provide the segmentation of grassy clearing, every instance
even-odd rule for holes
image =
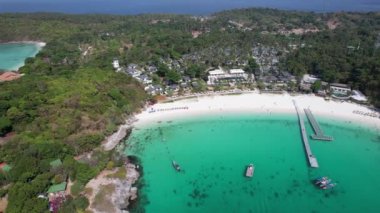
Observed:
[[[118,169],[115,173],[107,175],[108,178],[114,178],[121,179],[125,179],[126,177],[127,172],[125,167],[120,167],[122,168],[118,168]]]
[[[114,212],[116,211],[112,204],[111,203],[110,197],[109,195],[113,193],[115,190],[115,186],[112,184],[107,184],[109,185],[100,186],[100,190],[99,191],[95,197],[94,201],[92,205],[93,209],[104,212]]]

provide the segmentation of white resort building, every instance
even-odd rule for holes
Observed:
[[[330,86],[330,92],[332,96],[332,97],[336,98],[341,99],[349,98],[351,94],[351,89],[348,85],[344,84],[335,83],[331,83]]]
[[[209,74],[207,84],[210,85],[214,85],[222,83],[227,83],[241,81],[247,81],[248,77],[248,75],[244,70],[240,69],[232,69],[228,72],[225,71],[221,69],[217,69],[215,70],[209,71]],[[252,81],[253,79],[253,73],[252,75]]]

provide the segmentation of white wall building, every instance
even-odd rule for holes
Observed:
[[[153,82],[151,78],[150,78],[146,75],[139,75],[141,76],[136,77],[136,79],[145,85],[153,84],[151,83]]]
[[[330,91],[333,95],[344,96],[349,96],[351,93],[351,88],[347,85],[345,84],[334,83],[330,84]]]
[[[246,75],[244,70],[240,69],[231,69],[229,72],[230,75],[234,77],[245,77]]]
[[[307,74],[305,74],[302,79],[303,83],[314,84],[317,80],[321,80],[315,76]]]
[[[128,74],[135,78],[139,77],[142,73],[140,70],[128,68],[126,72],[128,73],[126,74]]]
[[[216,70],[209,71],[209,74],[207,84],[210,85],[214,85],[218,83],[222,80],[232,81],[241,80],[247,80],[248,78],[248,74],[246,74],[244,70],[240,69],[232,69],[228,72],[225,71],[220,69],[216,69]]]
[[[117,70],[121,69],[120,68],[119,60],[115,59],[114,59],[112,64],[114,69]]]

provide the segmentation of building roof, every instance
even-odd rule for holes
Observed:
[[[5,172],[9,172],[12,168],[10,165],[6,165],[1,169]]]
[[[343,88],[350,89],[350,87],[346,84],[335,83],[331,83],[330,86]]]
[[[127,66],[130,68],[134,68],[138,67],[138,65],[133,63],[132,63]]]
[[[231,69],[230,72],[230,74],[243,74],[246,72],[244,70],[240,69]]]
[[[56,159],[56,160],[50,162],[50,166],[54,168],[58,167],[62,165],[62,161],[60,159]]]
[[[4,162],[2,163],[0,163],[0,170],[2,170],[4,172],[8,172],[13,168],[11,166]]]
[[[329,84],[327,82],[323,81],[321,81],[321,85],[323,86],[327,86]]]
[[[315,76],[307,74],[306,73],[303,77],[303,79],[302,79],[304,82],[313,84],[315,81],[320,80],[320,79]]]
[[[209,74],[212,75],[221,75],[226,73],[222,70],[218,69],[216,70],[209,71]]]
[[[350,97],[353,99],[357,101],[366,102],[367,100],[367,99],[361,92],[357,90],[353,90],[352,93],[354,94]]]
[[[53,185],[49,188],[48,193],[54,193],[59,192],[67,190],[66,189],[67,182],[61,182],[63,183]]]
[[[9,81],[14,80],[21,77],[23,75],[13,72],[3,72],[5,73],[0,73],[0,81]]]

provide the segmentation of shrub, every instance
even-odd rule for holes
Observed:
[[[81,182],[78,181],[74,183],[71,187],[71,191],[72,195],[77,196],[78,196],[80,192],[84,189],[84,184]]]
[[[55,175],[54,179],[54,183],[58,184],[63,182],[63,178],[62,175],[58,175],[60,174],[56,175]]]
[[[0,117],[0,136],[3,136],[12,130],[12,124],[10,120],[4,117]]]
[[[0,189],[0,198],[3,198],[8,192],[8,190],[6,189]]]
[[[112,161],[109,161],[107,164],[106,168],[109,170],[112,170],[114,168],[114,164],[116,164]]]
[[[89,203],[88,199],[87,198],[83,196],[80,196],[76,198],[75,197],[74,202],[73,200],[75,206],[77,210],[84,210],[88,207]]]
[[[88,151],[90,151],[100,145],[100,142],[104,139],[104,135],[99,133],[95,133],[97,134],[87,134],[79,137],[73,145],[77,148],[77,152],[80,153]]]

